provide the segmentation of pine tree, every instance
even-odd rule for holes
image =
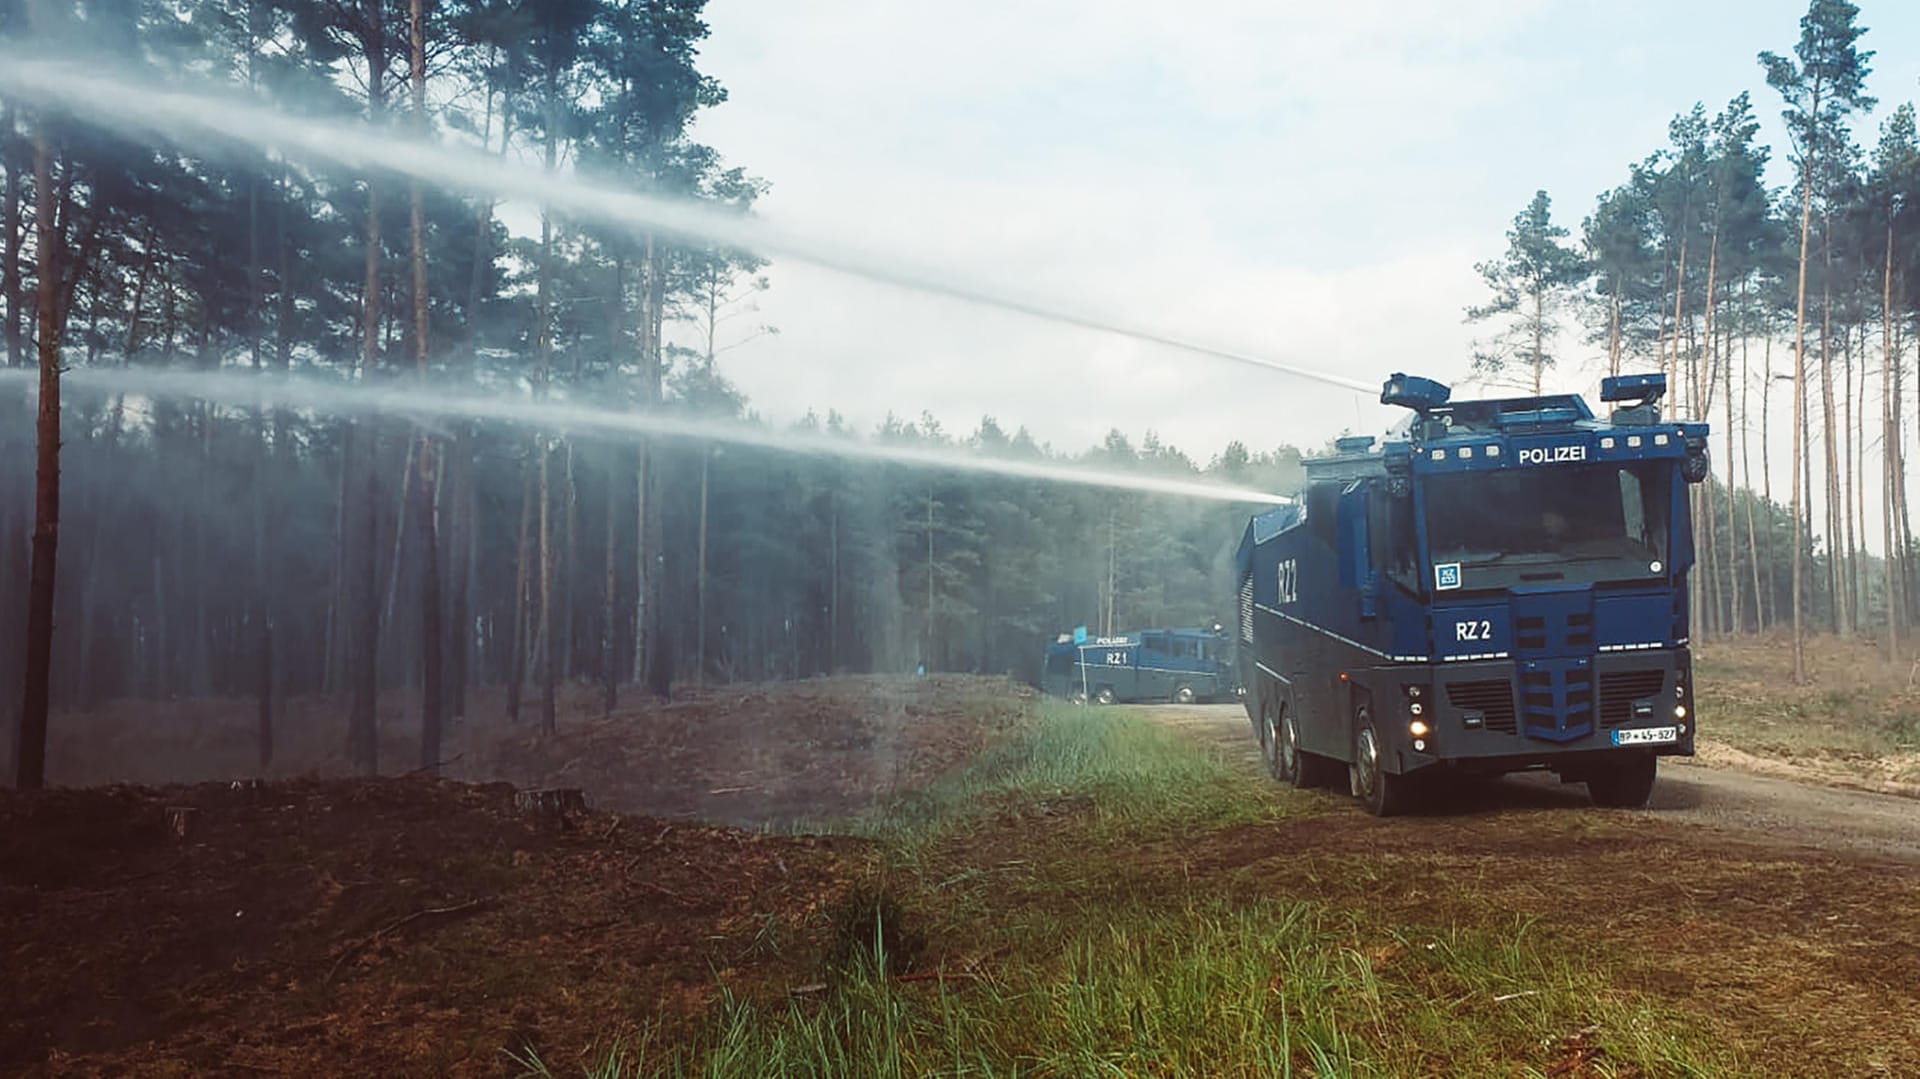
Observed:
[[[1806,281],[1815,189],[1835,143],[1845,135],[1841,126],[1847,114],[1874,104],[1863,88],[1872,52],[1860,50],[1855,43],[1866,30],[1853,24],[1859,9],[1847,0],[1813,0],[1801,23],[1801,36],[1791,59],[1766,51],[1758,56],[1770,86],[1780,93],[1787,106],[1783,113],[1792,138],[1795,162],[1800,172],[1801,201],[1798,281],[1796,297],[1794,367],[1794,420],[1796,429],[1804,425],[1806,362],[1805,355]],[[1803,556],[1801,538],[1796,530],[1793,547],[1793,676],[1797,683],[1806,679],[1802,606]],[[1795,454],[1793,516],[1798,529],[1802,517],[1800,497],[1801,455]]]
[[[1488,303],[1468,308],[1466,316],[1471,323],[1505,318],[1507,325],[1494,338],[1477,347],[1473,362],[1475,373],[1490,379],[1509,379],[1518,375],[1539,394],[1546,370],[1556,362],[1549,345],[1559,330],[1558,311],[1574,287],[1588,275],[1587,265],[1580,255],[1560,242],[1570,234],[1552,223],[1548,193],[1538,190],[1525,210],[1516,216],[1507,235],[1509,248],[1500,259],[1478,264],[1475,268],[1494,295]]]

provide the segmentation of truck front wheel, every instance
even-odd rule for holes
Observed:
[[[1657,775],[1657,758],[1651,755],[1636,755],[1597,768],[1586,778],[1590,796],[1596,805],[1613,808],[1642,808],[1648,803]]]
[[[1408,779],[1401,775],[1390,773],[1384,769],[1382,758],[1386,751],[1372,720],[1369,709],[1363,708],[1355,715],[1353,781],[1354,792],[1371,815],[1384,817],[1403,813],[1408,801]]]

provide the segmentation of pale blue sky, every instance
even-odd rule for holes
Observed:
[[[1667,121],[1699,100],[1711,111],[1749,89],[1778,159],[1785,155],[1776,95],[1765,85],[1755,53],[1792,48],[1805,4],[1777,0],[1583,3],[1477,0],[1424,4],[1355,0],[1332,5],[1229,0],[1205,5],[1074,0],[951,3],[758,0],[713,0],[704,65],[733,96],[700,123],[699,136],[774,184],[762,210],[771,219],[1031,292],[1276,358],[1375,379],[1399,368],[1459,376],[1473,335],[1460,310],[1480,297],[1472,263],[1498,253],[1506,225],[1537,187],[1551,192],[1559,221],[1575,231],[1598,193],[1624,180],[1628,165],[1665,144]],[[760,314],[783,331],[728,353],[726,368],[771,419],[835,406],[862,424],[931,409],[952,429],[968,429],[984,413],[1076,450],[1116,426],[1137,437],[1150,427],[1203,460],[1228,442],[1317,444],[1346,428],[1374,430],[1392,417],[1360,396],[1091,333],[919,297],[799,266],[774,266]],[[1881,110],[1862,127],[1869,143],[1890,105],[1920,96],[1920,2],[1862,2]],[[1566,388],[1588,388],[1593,370],[1575,361],[1562,372]]]

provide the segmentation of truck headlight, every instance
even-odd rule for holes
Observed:
[[[1430,732],[1430,728],[1428,724],[1422,720],[1416,719],[1409,724],[1409,732],[1416,738],[1423,738]]]

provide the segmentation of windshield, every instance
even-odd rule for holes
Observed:
[[[1605,576],[1657,573],[1667,554],[1671,467],[1652,465],[1599,465],[1460,473],[1428,477],[1424,484],[1428,547],[1433,563],[1472,566],[1622,563],[1618,571],[1608,567]]]

